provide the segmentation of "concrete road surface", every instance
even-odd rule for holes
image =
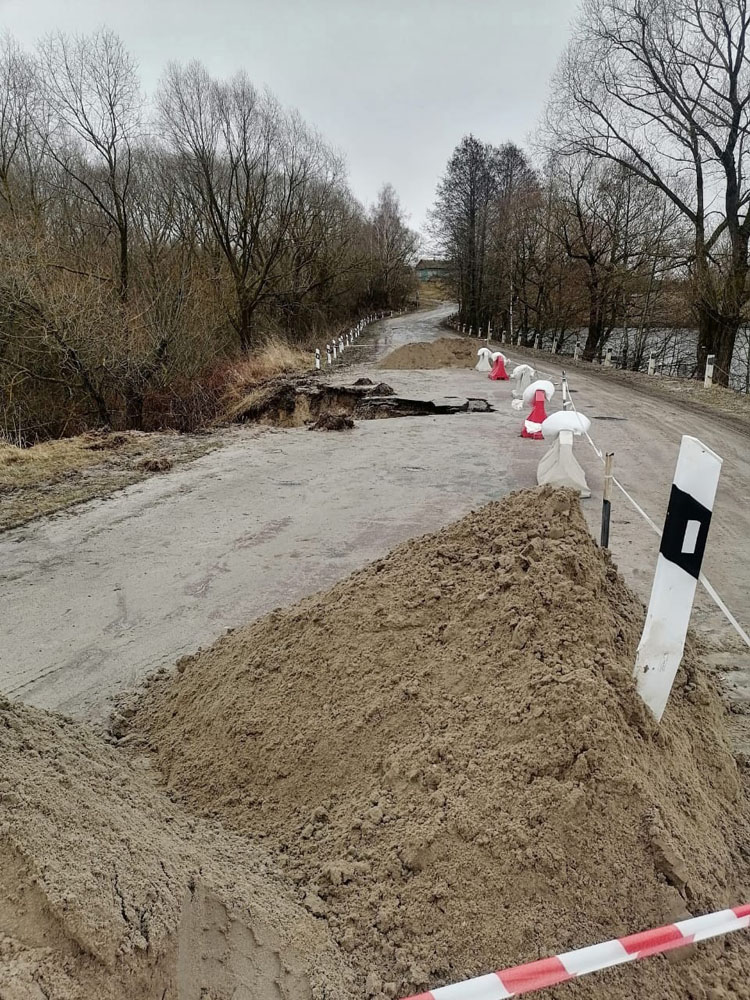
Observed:
[[[376,372],[401,393],[486,396],[497,409],[494,413],[363,421],[350,433],[311,433],[304,429],[235,428],[229,445],[167,475],[150,479],[107,498],[0,535],[0,602],[3,624],[0,651],[0,691],[34,704],[100,723],[105,718],[114,694],[135,684],[144,674],[206,644],[228,629],[329,585],[409,537],[432,530],[513,489],[534,485],[536,464],[546,445],[519,438],[522,415],[510,409],[510,387],[469,370]],[[707,574],[740,619],[750,625],[747,559],[750,549],[750,461],[748,438],[713,418],[698,417],[675,404],[633,393],[629,388],[574,373],[575,404],[592,418],[592,434],[602,448],[616,452],[616,473],[658,523],[663,518],[681,433],[696,434],[725,458],[705,567]],[[341,382],[372,371],[373,361],[403,343],[445,336],[439,325],[449,308],[378,323],[344,358],[354,367],[335,375]],[[615,498],[611,548],[631,583],[647,600],[658,542],[636,512]],[[702,597],[694,620],[742,684],[746,660],[720,617]],[[595,496],[585,504],[593,528],[599,520],[601,465],[591,449],[581,442],[575,447]]]

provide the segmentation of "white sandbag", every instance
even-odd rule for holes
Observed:
[[[481,372],[489,372],[492,368],[490,352],[488,348],[480,348],[477,353],[479,359],[474,369]]]
[[[583,470],[577,461],[573,453],[574,433],[568,429],[561,429],[557,434],[553,446],[541,457],[537,471],[537,481],[539,485],[549,485],[572,488],[578,491],[579,495],[584,498],[591,496]]]
[[[510,376],[513,379],[521,379],[524,374],[530,375],[531,380],[533,380],[536,374],[534,369],[530,366],[526,364],[522,364],[516,366]]]
[[[543,422],[542,429],[545,439],[552,440],[563,430],[568,430],[577,435],[587,434],[591,425],[591,421],[584,414],[572,411],[559,411],[552,414]]]
[[[522,398],[525,405],[530,405],[534,402],[534,398],[536,391],[543,390],[547,401],[550,401],[554,394],[555,390],[552,382],[545,380],[537,380],[526,387]]]
[[[527,386],[534,381],[536,374],[535,370],[529,365],[523,364],[516,366],[510,376],[511,380],[514,380],[516,384],[512,391],[512,395],[520,400]]]

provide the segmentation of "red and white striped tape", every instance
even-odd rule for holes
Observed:
[[[443,987],[411,997],[406,1000],[502,1000],[565,982],[581,976],[739,930],[750,928],[750,903],[738,907],[689,919],[666,926],[591,946]]]

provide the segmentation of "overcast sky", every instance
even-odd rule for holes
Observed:
[[[579,0],[256,0],[0,0],[1,25],[29,47],[48,31],[89,32],[105,24],[121,36],[140,64],[145,89],[152,92],[167,61],[199,58],[214,75],[227,75],[243,67],[256,85],[267,85],[287,105],[294,106],[346,156],[352,187],[362,202],[371,203],[382,181],[393,182],[415,228],[421,229],[434,197],[436,183],[455,144],[470,131],[485,141],[524,143],[541,114],[550,77],[565,44]]]

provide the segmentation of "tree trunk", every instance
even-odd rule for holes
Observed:
[[[237,328],[241,351],[248,353],[254,345],[254,320],[255,304],[248,301],[241,293],[238,295],[239,303],[239,310]]]
[[[700,379],[705,371],[706,359],[709,354],[715,355],[714,382],[720,385],[728,386],[735,343],[740,324],[740,317],[723,315],[704,302],[699,302],[696,307],[698,323],[697,374]]]
[[[591,284],[590,289],[589,324],[587,336],[583,351],[583,360],[593,361],[600,349],[604,332],[604,309],[601,300],[600,290],[597,284]]]
[[[144,406],[144,396],[142,391],[131,386],[127,386],[125,390],[125,428],[128,430],[143,430]]]

